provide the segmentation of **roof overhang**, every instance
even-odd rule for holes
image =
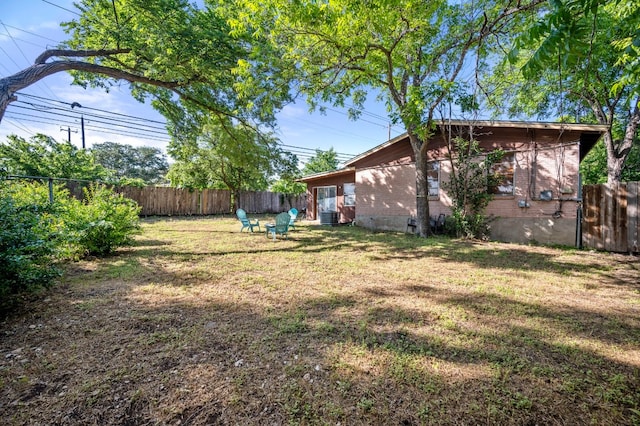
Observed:
[[[355,167],[346,167],[341,169],[313,174],[305,176],[296,180],[297,182],[301,182],[306,183],[316,180],[330,178],[355,173]]]
[[[549,122],[504,121],[497,120],[446,120],[435,122],[436,126],[472,126],[482,128],[492,127],[497,128],[541,129],[564,131],[579,131],[593,136],[585,139],[589,146],[584,150],[586,154],[600,137],[604,133],[608,130],[609,125],[573,123]],[[388,147],[407,138],[409,134],[403,133],[351,159],[345,163],[345,166],[351,166],[360,160]],[[583,156],[581,152],[581,160]]]

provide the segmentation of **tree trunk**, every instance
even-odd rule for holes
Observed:
[[[610,127],[603,136],[603,141],[605,145],[607,154],[607,180],[608,184],[620,183],[622,176],[622,170],[631,149],[640,124],[640,97],[635,103],[628,120],[622,140],[616,141],[613,136],[612,125],[613,118],[606,115],[598,106],[594,101],[590,103],[591,107],[597,118],[598,123],[607,125]]]
[[[427,160],[427,141],[421,141],[413,131],[409,131],[408,133],[415,157],[416,181],[416,200],[418,235],[422,237],[427,237],[431,235],[430,220],[430,214],[428,194],[429,194]]]
[[[617,152],[614,139],[609,129],[603,136],[607,154],[607,183],[610,184],[618,183],[621,181],[622,169],[626,157],[620,157]]]

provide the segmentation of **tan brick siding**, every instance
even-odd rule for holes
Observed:
[[[514,179],[514,195],[497,197],[488,205],[487,214],[504,218],[545,218],[575,218],[577,209],[579,149],[577,142],[570,142],[556,146],[542,146],[533,142],[529,144],[521,144],[514,153],[515,162]],[[393,216],[408,216],[416,214],[415,201],[415,165],[411,164],[364,168],[356,170],[356,213],[358,217]],[[451,165],[449,161],[442,160],[440,170],[440,192],[437,200],[430,200],[430,215],[435,216],[441,213],[450,214],[451,199],[442,188],[442,183],[449,180]],[[553,195],[552,201],[540,201],[540,192],[544,190],[551,190]],[[526,203],[526,208],[519,207],[520,202]]]

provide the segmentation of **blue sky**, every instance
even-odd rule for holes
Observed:
[[[19,101],[9,107],[0,125],[0,141],[4,141],[8,134],[17,134],[27,138],[36,133],[45,133],[59,140],[66,139],[71,127],[71,142],[79,146],[81,142],[79,115],[85,113],[86,146],[107,141],[165,148],[169,136],[162,134],[163,117],[147,105],[141,104],[131,98],[125,83],[107,93],[97,89],[85,89],[71,85],[71,77],[65,73],[58,73],[20,91]],[[334,148],[337,152],[354,156],[386,141],[389,135],[388,120],[384,106],[371,96],[359,121],[348,120],[346,109],[329,106],[326,114],[308,113],[308,106],[302,101],[285,107],[278,115],[278,136],[285,146],[301,147],[289,149],[304,161],[313,150]],[[58,24],[75,18],[72,0],[0,0],[0,77],[10,75],[29,66],[38,55],[47,48],[51,48],[67,37]],[[121,114],[128,127],[114,127],[114,121],[104,118],[115,114]],[[154,120],[139,123],[140,129],[136,130],[131,116]],[[391,138],[403,132],[400,126],[391,128]],[[78,102],[83,107],[71,109],[68,104]]]

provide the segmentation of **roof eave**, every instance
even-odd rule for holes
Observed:
[[[296,179],[296,182],[306,182],[329,177],[338,176],[345,174],[352,173],[350,172],[355,172],[355,167],[346,167],[341,169],[324,172],[317,173],[309,175]]]
[[[539,129],[562,130],[573,131],[596,132],[602,134],[607,131],[609,125],[573,123],[549,122],[504,121],[494,120],[479,120],[475,121],[465,120],[446,120],[442,121],[437,121],[435,125],[467,126],[472,125],[476,127],[494,127],[511,128],[534,129]],[[358,161],[392,145],[406,138],[409,135],[405,132],[353,158],[345,163],[345,166],[352,166]]]

